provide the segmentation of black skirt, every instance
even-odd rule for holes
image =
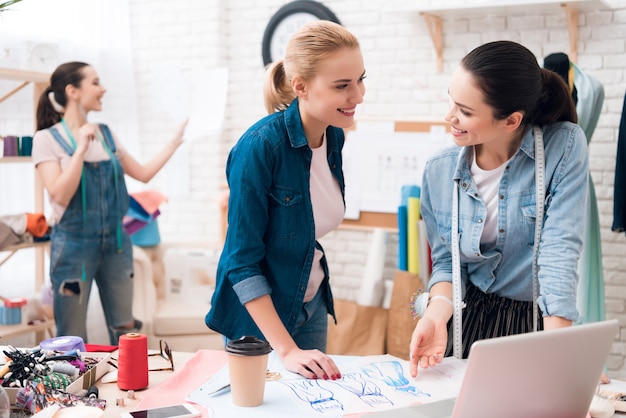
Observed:
[[[498,337],[525,333],[534,331],[533,322],[533,302],[518,301],[506,298],[493,294],[486,294],[472,284],[468,282],[465,300],[466,306],[462,312],[462,346],[464,360],[469,356],[470,347],[474,341]],[[448,342],[445,356],[453,356],[453,317],[448,323]],[[541,312],[537,306],[538,314],[538,330],[543,330],[543,320]]]

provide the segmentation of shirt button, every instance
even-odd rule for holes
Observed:
[[[290,201],[290,197],[286,197],[285,200],[285,202],[289,202]]]
[[[482,223],[484,221],[482,219],[478,219],[478,223]]]
[[[481,255],[478,253],[473,254],[477,257]]]
[[[504,195],[500,195],[500,199],[503,200],[504,199]]]
[[[500,229],[499,231],[500,233],[504,233],[504,229]]]
[[[473,196],[475,197],[478,197],[478,194],[476,193],[475,192]]]

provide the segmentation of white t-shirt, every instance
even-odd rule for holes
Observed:
[[[492,170],[483,170],[477,165],[476,160],[475,149],[471,169],[470,169],[472,177],[478,189],[480,195],[487,208],[487,213],[483,229],[483,233],[481,239],[481,244],[495,244],[497,237],[497,226],[499,195],[498,196],[500,182],[504,171],[508,161],[497,168]]]
[[[316,149],[312,149],[313,152],[310,171],[310,191],[315,227],[315,232],[316,240],[318,240],[334,229],[342,222],[344,215],[344,206],[340,188],[338,182],[333,176],[328,165],[326,136],[324,136],[322,145]],[[311,272],[307,288],[304,299],[305,302],[312,300],[324,278],[324,273],[320,261],[323,255],[321,251],[316,249]]]

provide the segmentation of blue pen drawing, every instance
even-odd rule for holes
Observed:
[[[398,391],[413,395],[417,397],[424,397],[428,398],[432,395],[423,391],[412,384],[408,380],[405,376],[402,366],[399,361],[392,360],[384,362],[372,363],[362,369],[363,372],[369,377],[378,380],[382,380],[384,383]]]
[[[405,375],[404,370],[400,361],[388,361],[371,363],[356,372],[344,374],[341,379],[335,381],[329,380],[282,380],[277,382],[290,388],[300,400],[309,404],[314,411],[324,414],[337,411],[344,410],[344,404],[337,399],[338,395],[337,390],[341,388],[356,396],[362,402],[374,409],[390,407],[396,404],[384,393],[380,385],[382,383],[396,391],[417,397],[430,398],[431,394],[423,391],[409,382]]]
[[[314,411],[322,413],[326,413],[330,411],[343,410],[343,404],[334,398],[334,394],[330,389],[321,387],[317,380],[291,380],[287,381],[278,381],[290,388],[298,398],[305,402],[308,402]]]
[[[369,406],[374,407],[386,404],[391,406],[395,404],[386,396],[382,393],[381,389],[374,381],[367,379],[360,373],[350,373],[343,376],[342,379],[335,382],[338,385],[357,396],[362,401]]]

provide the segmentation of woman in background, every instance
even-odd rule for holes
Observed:
[[[578,317],[576,305],[577,265],[581,254],[587,193],[588,165],[587,142],[583,131],[577,124],[576,110],[568,88],[558,74],[540,67],[535,56],[526,47],[510,41],[496,41],[479,46],[464,57],[449,83],[450,111],[446,116],[456,146],[440,151],[427,162],[422,182],[421,209],[432,251],[433,268],[428,293],[424,294],[421,306],[426,306],[414,330],[410,346],[412,376],[416,376],[418,364],[423,367],[434,366],[452,352],[451,333],[453,306],[452,224],[454,183],[458,184],[458,217],[460,257],[460,282],[465,306],[462,315],[462,357],[467,358],[472,343],[477,340],[533,331],[537,311],[537,329],[551,329],[570,326]],[[539,136],[543,137],[545,152],[545,208],[537,258],[538,282],[534,292],[533,266],[536,214],[536,141]]]
[[[79,336],[87,341],[86,317],[88,300],[93,279],[97,284],[111,343],[117,346],[119,336],[128,332],[139,331],[142,324],[132,316],[133,287],[133,271],[132,246],[128,235],[122,227],[122,219],[128,210],[129,200],[123,174],[147,183],[164,165],[182,142],[186,122],[180,126],[171,141],[146,164],[141,164],[130,155],[106,125],[89,123],[87,117],[89,112],[102,110],[101,100],[106,91],[93,67],[83,62],[69,62],[59,66],[52,74],[49,87],[42,93],[37,106],[37,129],[33,141],[32,158],[50,198],[53,227],[51,239],[50,275],[54,296],[53,307],[58,336],[70,335]]]
[[[280,357],[287,369],[308,378],[337,379],[342,375],[333,360],[325,354],[329,314],[334,315],[327,262],[318,240],[341,223],[345,209],[341,150],[344,143],[343,129],[353,125],[356,106],[363,101],[365,70],[359,44],[356,38],[342,26],[328,21],[319,21],[305,26],[293,36],[287,46],[285,58],[270,65],[266,72],[265,102],[269,115],[251,126],[232,149],[228,158],[226,172],[230,190],[228,209],[228,228],[224,247],[218,266],[216,289],[212,299],[212,306],[206,317],[206,324],[230,340],[246,336],[256,336],[267,340]]]

